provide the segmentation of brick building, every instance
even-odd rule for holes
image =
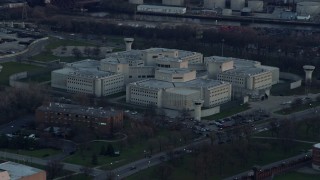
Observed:
[[[317,170],[320,170],[320,143],[316,144],[315,144],[312,149],[312,167]]]
[[[67,104],[57,103],[52,103],[52,102],[47,105],[43,105],[36,109],[36,124],[39,125],[43,124],[45,125],[65,127],[74,127],[75,125],[87,127],[91,128],[97,132],[105,134],[109,134],[111,130],[116,131],[122,128],[123,124],[123,111],[111,109],[108,110],[101,107],[99,108],[88,107],[84,106]]]

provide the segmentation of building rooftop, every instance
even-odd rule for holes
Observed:
[[[125,51],[117,52],[109,54],[106,55],[106,58],[110,57],[117,58],[124,58],[128,60],[141,60],[142,52],[141,50],[131,50],[129,51]]]
[[[113,109],[108,109],[108,110],[101,107],[97,108],[90,107],[78,105],[69,104],[55,103],[52,102],[48,104],[50,105],[44,105],[39,107],[38,110],[45,111],[50,111],[64,113],[70,113],[74,114],[91,116],[104,118],[116,115],[116,114],[120,112]]]
[[[174,62],[182,62],[183,60],[179,58],[171,57],[160,57],[156,59],[156,61],[160,61],[161,63],[161,61]]]
[[[192,89],[180,87],[176,88],[172,88],[165,90],[168,92],[175,94],[184,95],[188,95],[198,93],[200,93],[199,90]]]
[[[173,74],[183,74],[195,71],[187,68],[160,68],[155,71],[157,71],[162,73]]]
[[[314,144],[314,147],[320,149],[320,143],[316,143],[318,144]]]
[[[64,66],[67,67],[82,68],[91,68],[98,69],[96,68],[100,66],[100,61],[96,60],[87,59],[85,60],[79,61],[71,63],[68,63]]]
[[[241,68],[237,68],[225,71],[220,74],[227,74],[241,76],[241,77],[250,76],[258,74],[265,72],[266,72],[270,71],[265,69],[253,67],[239,67]]]
[[[251,60],[241,59],[229,57],[213,56],[209,56],[211,57],[205,57],[205,62],[220,62],[220,63],[233,61],[234,63],[234,67],[255,67],[260,65],[260,62]]]
[[[175,9],[173,10],[180,9],[186,9],[186,7],[171,6],[167,6],[153,5],[146,5],[142,4],[144,5],[138,5],[138,7],[145,8],[156,8],[161,9],[159,8],[172,9],[172,10]]]
[[[32,175],[43,171],[43,170],[17,163],[8,161],[0,164],[0,169],[3,170],[7,171],[9,173],[11,180],[17,180],[23,178],[23,177]]]
[[[206,79],[198,78],[193,80],[185,82],[170,82],[154,79],[149,79],[136,82],[130,84],[135,84],[141,87],[144,87],[154,89],[160,89],[164,88],[164,89],[177,87],[194,88],[210,88],[216,86],[218,86],[222,84],[226,84],[228,82],[218,81],[220,80]]]
[[[118,64],[128,64],[128,59],[124,57],[106,57],[106,58],[101,60],[101,63]]]

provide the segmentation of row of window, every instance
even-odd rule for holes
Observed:
[[[75,84],[85,86],[92,86],[92,82],[90,83],[74,82],[75,81],[67,81],[68,84]]]
[[[155,104],[156,106],[157,102],[145,100],[137,98],[131,98],[131,100],[137,102],[145,104]]]

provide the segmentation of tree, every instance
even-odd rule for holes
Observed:
[[[156,174],[159,175],[160,179],[162,180],[166,180],[170,179],[171,176],[173,172],[173,168],[170,164],[166,163],[163,163],[163,165],[162,163],[156,171]]]
[[[93,152],[91,159],[91,164],[93,165],[97,165],[98,163],[98,159],[96,154],[94,153]]]
[[[93,169],[89,167],[83,166],[85,167],[81,167],[80,170],[86,177],[91,176],[93,172]]]
[[[295,98],[291,104],[291,108],[293,109],[302,105],[303,104],[303,100],[300,98],[296,98],[296,100]]]
[[[99,57],[101,52],[101,51],[100,47],[96,46],[93,50],[92,53],[95,57]]]
[[[316,101],[319,102],[320,102],[320,95],[319,95],[316,97]]]
[[[100,151],[100,155],[106,155],[106,150],[104,144],[102,147],[101,145]]]
[[[90,56],[92,51],[91,52],[91,48],[87,46],[83,49],[85,50],[83,52],[86,56]]]
[[[72,53],[78,60],[81,56],[82,58],[82,52],[76,47],[75,46],[72,50]]]
[[[59,161],[55,160],[52,160],[48,161],[45,169],[46,169],[48,179],[53,179],[58,176],[61,172],[63,168],[63,164]]]
[[[114,154],[114,149],[112,145],[113,144],[108,144],[107,149],[107,150],[106,154],[110,156],[113,156]]]

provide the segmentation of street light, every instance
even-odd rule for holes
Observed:
[[[225,40],[223,39],[221,40],[222,42],[221,55],[222,57],[224,54],[224,50],[223,47],[224,49],[224,44]]]

